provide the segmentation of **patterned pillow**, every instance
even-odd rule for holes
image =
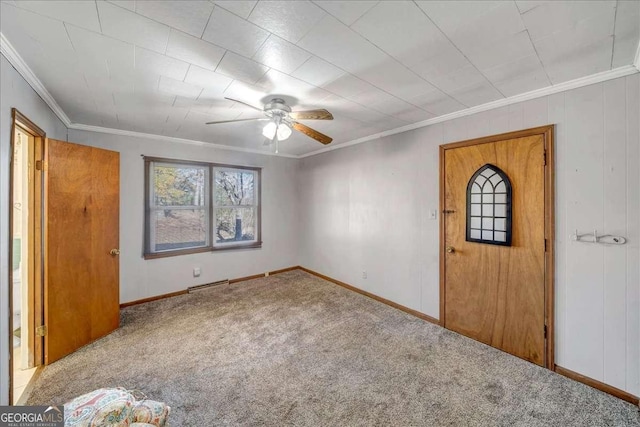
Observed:
[[[64,405],[65,415],[65,426],[90,427],[94,427],[107,425],[115,427],[129,427],[132,417],[133,407],[136,403],[134,397],[124,389],[120,388],[116,389],[99,389],[76,398]]]
[[[145,423],[159,427],[164,427],[170,412],[170,407],[163,403],[150,400],[144,400],[137,402],[133,409],[132,420],[138,423]]]

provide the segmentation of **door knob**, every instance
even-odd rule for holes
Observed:
[[[447,246],[446,248],[446,252],[449,253],[453,253],[455,252],[455,248],[451,246]]]
[[[109,255],[115,256],[120,254],[120,250],[118,249],[112,249],[109,253],[111,254]]]

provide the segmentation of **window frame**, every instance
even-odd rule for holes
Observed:
[[[466,241],[471,242],[502,246],[512,246],[512,184],[508,176],[503,170],[492,164],[488,163],[478,169],[469,180],[466,191]],[[484,227],[483,222],[485,218],[483,211],[480,216],[472,215],[472,204],[477,204],[479,203],[472,203],[472,195],[479,194],[481,198],[479,205],[484,211],[484,196],[487,195],[484,191],[482,186],[480,193],[473,193],[472,191],[473,185],[476,185],[476,180],[486,169],[490,169],[497,174],[505,186],[505,192],[500,194],[505,194],[505,203],[499,203],[505,205],[505,216],[496,217],[495,210],[496,205],[495,198],[496,195],[493,183],[491,183],[493,190],[492,194],[492,213],[491,217],[493,225],[491,230],[493,237],[496,231],[495,224],[496,219],[505,219],[505,240],[501,241],[493,239],[489,240],[482,237]],[[475,238],[471,236],[472,222],[472,217],[479,218],[481,222],[480,226],[481,238]],[[486,176],[484,181],[491,181]]]
[[[217,165],[211,168],[212,197],[215,195],[216,176],[216,172],[220,171],[229,172],[235,172],[239,170],[246,170],[251,171],[254,175],[254,186],[255,192],[253,204],[243,205],[229,205],[217,206],[212,202],[211,211],[213,227],[211,231],[212,239],[211,244],[215,250],[220,250],[239,245],[246,246],[260,242],[260,224],[261,220],[260,215],[260,199],[259,197],[261,184],[259,171],[249,168],[241,168]],[[256,235],[254,239],[241,242],[229,242],[217,243],[216,240],[215,228],[217,223],[217,210],[226,208],[232,209],[247,208],[253,208],[255,211],[256,225]]]
[[[197,253],[260,248],[262,247],[262,233],[261,229],[262,221],[261,211],[262,205],[262,168],[260,167],[226,164],[146,156],[142,155],[144,162],[144,229],[143,259],[152,259],[184,255]],[[207,242],[206,246],[185,248],[152,252],[152,213],[156,211],[151,206],[151,197],[153,193],[151,175],[152,164],[162,164],[172,166],[196,166],[208,168],[208,188],[206,196],[207,200],[204,209],[209,215],[207,223]],[[216,244],[215,227],[215,211],[216,207],[214,198],[215,184],[215,172],[220,169],[253,171],[257,180],[256,197],[256,204],[246,206],[256,208],[256,239],[244,242],[232,242]],[[253,186],[256,187],[256,181]]]

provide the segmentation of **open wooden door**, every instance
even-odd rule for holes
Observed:
[[[52,363],[85,345],[115,330],[119,324],[119,153],[47,138],[45,146],[45,276],[44,287],[45,327],[44,364]]]

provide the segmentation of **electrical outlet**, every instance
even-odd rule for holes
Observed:
[[[201,273],[201,268],[197,267],[193,269],[193,276],[196,277],[200,277]]]
[[[435,220],[437,217],[437,210],[433,209],[431,210],[429,210],[429,214],[428,218],[431,220]]]
[[[362,277],[363,279],[367,279],[367,272],[365,271],[362,272]]]

